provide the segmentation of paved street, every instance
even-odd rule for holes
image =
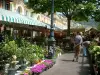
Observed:
[[[90,68],[89,63],[87,59],[87,57],[82,57],[84,56],[80,55],[79,60],[78,62],[72,62],[72,61],[74,54],[75,53],[68,53],[61,55],[58,59],[57,57],[56,63],[53,67],[48,70],[43,72],[43,73],[40,74],[43,75],[90,75],[90,69],[89,71]]]

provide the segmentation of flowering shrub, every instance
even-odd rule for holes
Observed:
[[[31,72],[36,73],[40,73],[47,67],[43,64],[40,64],[36,65],[36,66],[31,68]]]
[[[53,64],[52,60],[44,60],[45,63],[49,64]]]
[[[31,69],[31,72],[34,73],[40,73],[48,67],[48,66],[53,65],[53,61],[51,60],[44,60],[43,62],[39,64],[34,67],[34,65]]]

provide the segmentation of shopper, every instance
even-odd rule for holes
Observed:
[[[75,54],[73,60],[74,62],[75,60],[75,58],[77,62],[78,61],[79,56],[82,44],[83,40],[80,32],[77,32],[76,37],[75,35],[74,46]]]
[[[84,41],[83,44],[83,55],[86,56],[87,56],[87,52],[90,44],[90,41]]]

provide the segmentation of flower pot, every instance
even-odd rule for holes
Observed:
[[[16,71],[16,69],[11,68],[13,69],[8,69],[8,75],[15,75]]]

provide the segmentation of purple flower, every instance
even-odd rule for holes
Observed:
[[[34,68],[34,66],[31,68],[31,72],[36,73],[41,73],[47,66],[46,67],[45,63],[49,65],[53,64],[52,60],[44,60],[44,65],[43,63],[41,64],[36,65]]]
[[[48,64],[52,64],[54,63],[50,60],[45,60],[44,62]]]
[[[36,65],[36,66],[31,68],[31,71],[36,73],[40,73],[47,67],[43,64],[40,64]]]

